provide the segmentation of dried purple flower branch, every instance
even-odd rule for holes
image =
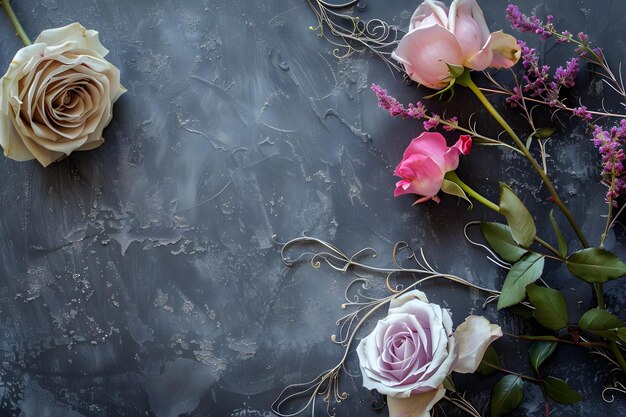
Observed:
[[[393,117],[401,117],[405,119],[412,119],[423,120],[423,128],[428,131],[437,128],[440,124],[445,131],[459,131],[471,135],[474,140],[478,143],[489,145],[505,146],[519,152],[517,149],[496,139],[490,138],[481,134],[476,131],[475,126],[464,127],[459,125],[457,116],[446,118],[435,113],[429,113],[424,105],[420,100],[416,103],[408,103],[406,107],[395,98],[388,94],[387,90],[376,84],[372,84],[371,89],[376,94],[379,107],[384,109]]]

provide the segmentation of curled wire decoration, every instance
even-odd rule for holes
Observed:
[[[344,295],[344,301],[340,308],[350,311],[337,320],[338,332],[330,337],[333,343],[343,348],[343,355],[335,366],[323,372],[311,381],[287,385],[272,405],[272,410],[278,417],[293,417],[303,413],[310,409],[314,417],[318,397],[322,398],[328,416],[334,417],[333,406],[347,399],[348,394],[340,389],[340,378],[343,372],[351,376],[346,367],[346,362],[359,331],[370,318],[397,297],[430,280],[445,280],[461,284],[487,293],[491,297],[498,297],[499,291],[479,286],[457,276],[438,272],[428,262],[423,250],[419,249],[419,255],[410,248],[407,242],[399,242],[394,245],[391,256],[392,267],[380,267],[369,264],[367,260],[379,257],[377,251],[370,247],[366,247],[349,256],[334,245],[314,237],[302,236],[283,243],[277,242],[274,235],[273,240],[280,246],[280,254],[283,262],[287,267],[302,262],[309,262],[316,270],[325,264],[337,271],[344,272],[350,271],[357,276],[348,283]],[[388,295],[378,298],[368,295],[367,290],[372,289],[372,282],[377,277],[384,277]],[[392,285],[390,278],[400,274],[411,274],[416,276],[415,281],[406,286]],[[399,259],[399,254],[404,254],[405,260],[417,262],[418,268],[404,268]],[[292,259],[289,253],[297,247],[306,247]],[[292,403],[300,399],[304,404],[294,410]]]
[[[319,37],[324,38],[334,46],[333,55],[338,58],[345,58],[356,52],[361,53],[369,50],[384,61],[393,73],[400,72],[406,80],[406,76],[401,66],[391,59],[391,53],[396,47],[403,35],[403,31],[392,25],[380,19],[373,19],[366,21],[361,20],[356,16],[339,11],[358,5],[358,0],[348,1],[342,4],[332,4],[322,0],[306,0],[317,18],[317,26],[309,28],[316,31]],[[327,30],[332,35],[327,37]]]
[[[468,227],[473,226],[480,225],[481,221],[473,221],[468,223],[464,227],[464,235],[466,239],[469,243],[473,245],[481,248],[488,252],[490,256],[487,256],[487,259],[499,267],[504,269],[511,270],[511,264],[503,260],[493,251],[487,246],[483,244],[474,241],[469,237],[468,232]]]
[[[607,387],[602,391],[602,397],[605,402],[610,403],[611,403],[615,401],[615,397],[614,392],[618,392],[624,394],[626,394],[626,386],[618,381],[616,381],[613,386]]]

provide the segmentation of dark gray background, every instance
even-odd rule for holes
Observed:
[[[451,197],[412,208],[413,197],[393,198],[393,169],[409,141],[421,130],[418,122],[393,120],[378,108],[368,85],[377,81],[405,101],[417,99],[415,88],[397,82],[382,62],[367,54],[339,60],[332,56],[332,46],[307,29],[317,23],[305,0],[107,0],[13,0],[14,7],[33,40],[41,30],[78,21],[99,32],[129,91],[116,103],[114,119],[105,132],[106,143],[94,152],[78,153],[46,169],[33,162],[20,163],[0,158],[0,347],[2,354],[0,377],[0,415],[32,417],[127,416],[271,416],[270,405],[284,385],[310,379],[336,362],[342,351],[330,342],[345,287],[354,276],[304,264],[289,268],[282,264],[272,234],[281,242],[304,233],[331,241],[349,254],[369,245],[382,254],[372,262],[387,266],[394,241],[407,240],[414,248],[423,247],[433,266],[489,286],[499,287],[505,274],[484,259],[484,253],[463,241],[462,226],[469,220],[498,219],[478,205],[469,213]],[[549,143],[550,165],[559,190],[593,242],[597,244],[605,211],[597,154],[582,126],[563,115],[552,122],[558,132]],[[477,147],[461,161],[460,175],[492,199],[497,198],[497,180],[504,179],[532,206],[544,235],[549,237],[547,194],[526,164],[502,149]],[[563,29],[586,31],[605,48],[610,62],[616,65],[626,52],[625,4],[619,1],[523,1],[523,10],[554,13]],[[587,399],[574,406],[553,405],[555,416],[590,415],[625,415],[625,396],[608,405],[601,400],[601,389],[613,382],[604,359],[576,348],[563,348],[545,369],[575,385]],[[426,285],[430,299],[452,308],[456,325],[469,313],[487,314],[511,334],[532,331],[532,325],[493,308],[481,311],[484,295],[450,284]],[[369,405],[373,397],[361,385],[355,356],[348,361],[355,377],[344,376],[341,386],[351,397],[337,408],[337,416],[378,415]],[[378,17],[405,27],[417,1],[369,0],[362,18]],[[590,290],[577,282],[563,281],[564,271],[552,265],[545,277],[585,309],[592,301]],[[447,113],[468,116],[477,110],[480,129],[497,135],[497,128],[465,91],[459,91]],[[459,384],[480,410],[486,410],[492,378],[459,378]],[[508,338],[497,343],[507,367],[529,372],[525,344],[513,345]],[[598,107],[602,93],[608,109],[623,111],[612,92],[583,73],[581,91],[591,92],[590,107]],[[2,15],[0,65],[5,69],[20,44]],[[490,28],[511,31],[504,19],[505,1],[481,1]],[[526,401],[517,416],[538,415],[544,409],[538,387],[526,386]],[[623,314],[624,288],[621,281],[607,286],[607,300],[614,312]],[[607,247],[624,257],[624,231],[618,227],[607,240]],[[559,65],[570,50],[548,43],[547,61]],[[529,133],[519,117],[515,118],[521,134]],[[462,415],[445,404],[446,415]],[[575,248],[575,237],[568,231],[567,237]]]

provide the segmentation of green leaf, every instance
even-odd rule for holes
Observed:
[[[540,341],[536,341],[531,344],[529,350],[529,355],[531,364],[534,369],[538,371],[540,366],[552,355],[556,348],[558,344],[556,342]]]
[[[514,193],[510,187],[503,183],[500,183],[500,205],[499,203],[500,212],[506,219],[511,231],[513,239],[520,245],[527,248],[531,245],[536,235],[536,228],[531,214],[518,197]]]
[[[545,128],[541,128],[537,129],[534,133],[534,136],[540,139],[546,139],[550,137],[555,133],[556,129],[551,127],[543,127]]]
[[[473,204],[467,196],[466,194],[460,186],[454,182],[443,178],[442,186],[441,187],[441,191],[447,194],[456,196],[461,198],[467,201],[470,205],[468,209],[473,209]]]
[[[609,251],[599,248],[587,248],[575,252],[566,259],[566,266],[573,275],[589,283],[603,283],[620,277],[626,274],[626,265],[619,258]]]
[[[626,341],[626,323],[614,315],[605,310],[597,309],[592,309],[585,312],[581,318],[579,324],[579,328],[591,331],[599,336],[615,341],[619,340]]]
[[[532,284],[526,288],[530,301],[535,308],[533,314],[538,323],[551,330],[558,330],[567,327],[569,319],[567,304],[565,298],[559,291]]]
[[[503,259],[509,262],[517,262],[527,251],[527,250],[519,246],[513,239],[510,228],[503,224],[492,222],[480,222],[480,228],[482,233],[491,248]]]
[[[516,409],[522,402],[524,394],[524,388],[522,379],[516,375],[507,375],[498,381],[492,390],[490,410],[491,417],[499,417]]]
[[[501,309],[519,303],[525,298],[527,286],[535,281],[540,277],[544,267],[544,256],[532,253],[526,255],[519,261],[512,266],[505,279],[498,301],[497,309]]]
[[[606,330],[616,328],[626,327],[626,323],[614,315],[605,310],[595,308],[597,309],[591,309],[584,313],[579,322],[579,326],[581,329],[592,330]]]
[[[477,369],[480,374],[485,376],[492,375],[498,371],[492,366],[500,367],[501,365],[500,358],[492,344],[487,349],[484,354],[481,362]]]
[[[443,385],[446,390],[453,392],[457,392],[454,383],[452,376],[453,375],[448,375],[443,381]]]
[[[622,342],[626,342],[626,328],[611,328],[613,329],[601,330],[589,330],[596,335],[612,341],[617,341],[621,340]]]
[[[575,403],[583,399],[583,396],[574,390],[564,381],[558,378],[550,376],[546,376],[541,383],[548,397],[555,401],[564,404],[570,404]]]
[[[552,209],[549,214],[549,217],[553,227],[556,237],[557,237],[558,249],[559,252],[562,257],[566,257],[568,250],[568,246],[567,242],[564,237],[554,218]]]

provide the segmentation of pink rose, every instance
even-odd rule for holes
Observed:
[[[360,342],[357,348],[364,386],[369,389],[375,389],[387,396],[390,417],[429,417],[429,411],[444,395],[443,381],[451,372],[470,373],[475,371],[490,343],[502,335],[500,327],[481,317],[471,316],[453,333],[450,313],[436,304],[429,303],[424,293],[416,289],[402,295],[391,301],[387,317],[379,321],[374,331]]]
[[[441,1],[425,0],[416,10],[412,16],[408,32],[401,40],[396,50],[392,53],[392,57],[403,65],[410,78],[421,84],[434,89],[441,89],[447,86],[453,77],[447,65],[463,66],[475,70],[483,70],[488,67],[507,68],[515,64],[520,56],[520,49],[514,37],[499,31],[490,33],[482,12],[475,0],[454,0],[449,11]]]
[[[420,203],[431,199],[439,201],[436,195],[441,188],[445,173],[455,170],[458,166],[460,154],[468,154],[471,148],[471,138],[467,135],[462,135],[453,147],[448,147],[444,138],[439,132],[425,132],[413,139],[405,151],[402,159],[394,171],[394,175],[402,178],[396,185],[394,196],[406,194],[418,194],[423,196],[415,202]]]

